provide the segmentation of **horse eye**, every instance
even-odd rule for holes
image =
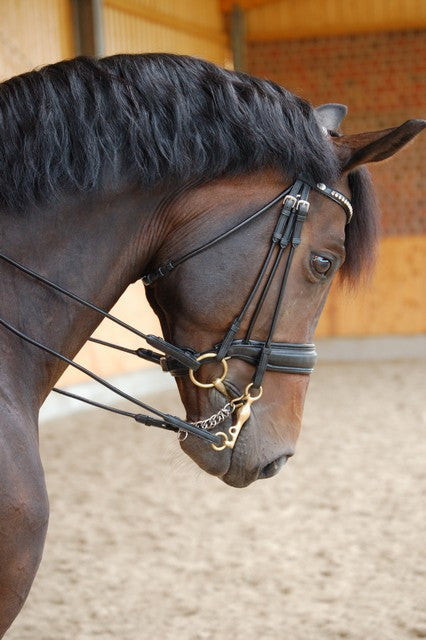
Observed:
[[[311,260],[313,268],[318,274],[323,275],[327,274],[330,269],[332,265],[331,260],[319,255],[314,255]]]

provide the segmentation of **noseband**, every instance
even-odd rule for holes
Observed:
[[[128,352],[160,365],[174,376],[188,375],[195,385],[202,388],[215,388],[230,400],[216,415],[196,423],[190,423],[160,411],[127,394],[94,373],[20,331],[0,317],[0,324],[20,338],[71,365],[120,396],[157,415],[159,420],[146,415],[119,410],[58,389],[54,391],[105,409],[131,417],[138,422],[179,432],[185,436],[190,433],[208,441],[215,450],[232,449],[244,424],[250,417],[251,405],[262,396],[262,381],[266,371],[297,374],[311,374],[316,360],[316,353],[314,344],[283,343],[273,341],[275,331],[294,254],[301,240],[302,227],[310,208],[309,198],[311,189],[321,193],[341,206],[345,212],[347,225],[352,218],[352,205],[346,196],[322,183],[315,183],[305,176],[300,176],[292,185],[263,207],[232,228],[176,259],[171,260],[141,278],[146,288],[161,278],[165,277],[187,260],[205,251],[246,226],[280,202],[281,206],[277,221],[270,240],[269,248],[256,280],[239,313],[234,319],[221,342],[213,346],[211,350],[199,353],[192,349],[176,346],[159,337],[145,334],[21,264],[0,253],[0,258],[16,268],[84,306],[89,308],[141,337],[157,351],[141,348],[133,350],[93,338],[88,340],[110,347]],[[288,253],[267,337],[264,341],[253,338],[254,328],[284,255],[288,248]],[[229,358],[240,359],[253,365],[255,369],[252,379],[240,396],[232,397],[225,383]],[[222,374],[210,382],[200,382],[196,374],[203,363],[215,361],[222,365]],[[225,420],[236,411],[236,423],[229,428],[228,432],[210,433],[212,429]],[[258,297],[244,338],[235,338],[257,294]]]

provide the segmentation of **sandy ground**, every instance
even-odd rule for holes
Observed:
[[[203,474],[180,453],[173,434],[156,432],[96,410],[43,427],[41,437],[52,511],[44,559],[26,607],[7,635],[7,640],[259,640],[393,640],[426,638],[425,527],[426,443],[421,388],[425,362],[418,361],[319,365],[312,379],[297,454],[275,478],[259,482],[244,490],[233,489]],[[160,398],[163,409],[178,411],[174,394]]]

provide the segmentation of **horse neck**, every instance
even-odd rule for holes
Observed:
[[[45,211],[35,210],[21,214],[0,214],[1,250],[12,258],[105,310],[109,310],[131,282],[137,278],[155,250],[155,214],[159,201],[158,197],[129,191],[116,195],[100,195],[85,200],[78,198]],[[0,291],[0,313],[3,318],[31,337],[71,358],[76,354],[103,318],[3,262],[0,265],[2,284]],[[19,397],[19,404],[26,403],[34,410],[38,408],[65,368],[64,364],[13,335],[0,326],[0,356],[2,360],[0,383],[4,401]]]

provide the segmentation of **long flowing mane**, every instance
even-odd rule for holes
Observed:
[[[128,171],[144,185],[153,187],[166,180],[180,182],[212,179],[225,174],[246,172],[272,165],[293,176],[304,169],[318,179],[330,179],[335,169],[333,156],[316,123],[311,107],[304,101],[275,84],[225,70],[202,60],[165,54],[121,55],[98,60],[82,58],[61,62],[11,79],[0,85],[0,107],[2,136],[0,197],[3,205],[23,208],[32,201],[45,200],[52,193],[69,189],[89,190],[99,187],[107,171]]]
[[[119,55],[97,60],[82,57],[58,63],[13,78],[0,85],[0,123],[2,144],[0,148],[0,208],[17,212],[35,205],[47,205],[60,195],[75,191],[89,194],[124,175],[148,189],[170,183],[179,186],[189,182],[205,182],[224,175],[236,175],[267,167],[276,168],[289,178],[303,172],[318,181],[332,182],[337,174],[336,160],[328,141],[321,133],[310,104],[272,82],[225,70],[205,61],[189,57],[166,54]],[[357,241],[361,248],[371,244],[371,238],[361,242]]]

